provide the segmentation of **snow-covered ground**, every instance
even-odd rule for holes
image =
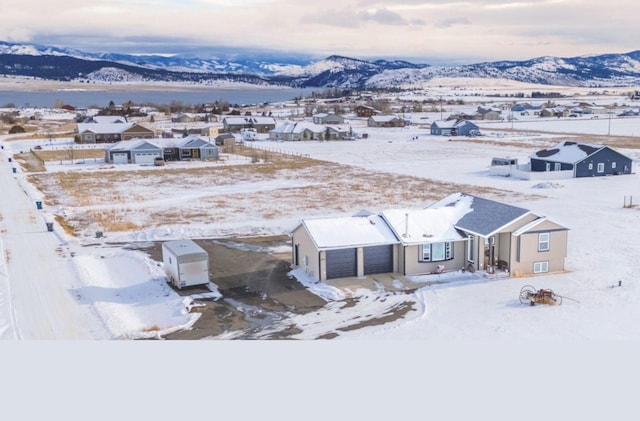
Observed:
[[[93,340],[155,337],[195,323],[190,301],[168,289],[161,267],[138,252],[107,246],[85,248],[55,225],[54,233],[47,231],[48,216],[33,203],[40,196],[8,159],[19,144],[0,140],[0,187],[0,336],[6,344],[20,340],[62,340],[63,345],[46,343],[43,349],[69,364],[87,365],[87,369],[112,380],[108,366],[118,366],[117,358],[135,360],[129,377],[148,376],[162,383],[163,372],[186,385],[207,374],[236,389],[254,385],[253,373],[279,378],[285,365],[317,380],[306,390],[297,390],[289,381],[275,380],[288,404],[293,400],[322,405],[356,396],[369,401],[350,402],[375,419],[401,416],[424,406],[420,412],[453,418],[478,413],[500,419],[509,415],[527,419],[544,417],[627,419],[637,376],[636,362],[640,332],[640,290],[636,282],[640,268],[640,207],[624,208],[625,199],[640,202],[640,149],[617,149],[635,159],[633,175],[615,177],[560,180],[544,183],[489,176],[487,167],[493,156],[511,156],[525,162],[533,150],[553,144],[555,136],[530,133],[491,133],[511,123],[481,124],[485,142],[478,143],[427,135],[429,130],[415,126],[399,129],[353,128],[370,133],[369,138],[350,142],[255,142],[254,147],[307,154],[311,157],[369,169],[466,184],[477,188],[494,187],[536,197],[518,204],[570,227],[567,273],[521,279],[447,278],[443,284],[422,286],[412,297],[416,310],[395,323],[343,332],[333,341],[304,341],[287,345],[256,343],[239,347],[235,341],[203,341],[204,345],[181,345],[173,350],[205,358],[197,368],[184,365],[194,357],[162,354],[160,358],[144,345],[125,349]],[[344,321],[367,314],[380,314],[402,296],[388,296],[381,301],[374,291],[354,291],[361,297],[361,307],[343,308],[340,303],[342,292],[325,284],[315,292],[329,301],[321,312],[291,318],[300,331],[298,339],[310,339],[343,326]],[[606,135],[634,136],[640,126],[640,119],[604,120],[515,122],[520,129]],[[567,298],[560,306],[524,306],[518,302],[519,289],[526,284],[548,288]],[[61,367],[43,367],[34,348],[24,349],[5,344],[15,360],[23,356],[52,377],[62,377],[67,372]],[[273,410],[276,391],[266,391],[252,404]],[[274,229],[293,225],[295,217],[263,222]],[[199,224],[184,234],[195,236],[206,233],[207,227]],[[96,402],[87,390],[72,399]],[[151,391],[166,394],[172,385],[152,386]],[[87,356],[97,352],[107,362],[104,366]],[[232,355],[242,363],[225,365],[223,359]],[[225,397],[240,403],[222,388],[214,388]],[[596,398],[609,403],[605,409],[593,403]],[[499,397],[486,392],[493,387],[504,393]],[[554,409],[553,414],[544,414],[545,404]],[[445,397],[442,401],[430,402],[432,396]],[[540,404],[539,394],[551,399]],[[172,408],[164,415],[181,413]],[[40,384],[34,390],[47,394]],[[415,278],[417,287],[426,279]],[[125,390],[134,390],[135,380]]]

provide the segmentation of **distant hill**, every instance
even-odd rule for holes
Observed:
[[[164,56],[156,55],[97,54],[62,48],[0,42],[0,75],[27,76],[60,81],[111,82],[186,82],[207,84],[219,81],[279,86],[341,88],[401,87],[420,83],[438,77],[471,77],[496,78],[540,84],[591,87],[634,86],[640,84],[640,51],[618,54],[609,54],[568,58],[541,57],[523,61],[498,61],[456,66],[431,66],[427,64],[416,64],[400,60],[380,60],[370,61],[340,56],[332,56],[319,60],[309,56],[253,50],[222,49],[217,54]]]

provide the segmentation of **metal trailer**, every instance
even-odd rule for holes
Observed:
[[[207,252],[191,240],[175,240],[162,243],[163,265],[166,274],[171,284],[180,289],[185,287],[208,284],[210,282],[209,275],[209,257]]]

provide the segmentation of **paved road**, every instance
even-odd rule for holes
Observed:
[[[35,201],[22,186],[27,186],[19,167],[13,162],[9,162],[10,154],[6,145],[0,152],[0,339],[10,340],[53,339],[100,339],[109,337],[106,329],[91,305],[81,303],[75,298],[74,291],[81,286],[72,260],[73,248],[59,233],[60,228],[56,223],[52,232],[48,231],[46,221],[52,221],[45,204],[42,210],[37,209]],[[16,174],[11,170],[16,166]]]

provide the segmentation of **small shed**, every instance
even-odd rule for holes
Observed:
[[[163,266],[171,284],[180,289],[185,287],[208,284],[210,282],[209,277],[209,258],[207,252],[191,240],[175,240],[162,243]]]

